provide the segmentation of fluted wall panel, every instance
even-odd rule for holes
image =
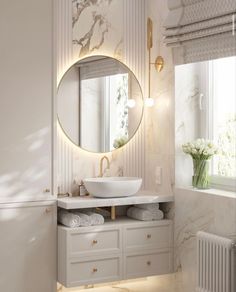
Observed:
[[[57,41],[57,84],[59,83],[61,78],[63,74],[72,63],[73,62],[72,43],[72,29],[71,25],[72,13],[72,2],[67,0],[57,0],[56,11],[57,9],[57,35],[56,33]],[[73,147],[64,135],[59,125],[57,125],[57,169],[57,176],[58,186],[60,187],[60,191],[63,192],[71,191],[72,178],[73,174],[72,164],[73,158]]]
[[[141,0],[125,0],[124,5],[124,61],[136,75],[140,83],[145,97],[145,84],[146,62],[146,6],[145,1]],[[138,131],[132,141],[125,148],[123,160],[124,168],[124,173],[129,176],[133,175],[138,176],[143,178],[144,182],[143,187],[145,187],[145,120],[143,116],[143,120]]]

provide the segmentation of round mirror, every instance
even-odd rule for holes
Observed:
[[[57,110],[59,122],[64,132],[71,141],[78,146],[88,151],[100,153],[103,152],[108,152],[121,147],[129,141],[134,135],[137,130],[142,119],[143,111],[143,100],[142,91],[138,81],[134,74],[124,64],[117,60],[106,56],[91,56],[83,59],[75,63],[64,75],[59,85],[58,92]]]

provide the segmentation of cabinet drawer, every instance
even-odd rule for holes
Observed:
[[[125,233],[125,248],[128,252],[128,250],[139,249],[151,249],[164,248],[171,247],[172,245],[172,225],[170,224],[165,224],[167,225],[156,226],[136,227],[130,227],[126,228]]]
[[[166,274],[171,272],[172,270],[172,252],[168,250],[169,251],[165,251],[159,252],[161,251],[142,254],[138,254],[126,255],[125,258],[125,274],[127,279],[129,278],[133,278],[137,277]]]
[[[87,232],[70,232],[68,237],[69,249],[69,255],[74,256],[79,254],[82,255],[91,255],[91,254],[104,251],[105,252],[119,252],[121,246],[120,229],[110,230],[104,230],[100,231],[95,229],[95,230]]]
[[[117,257],[97,259],[95,260],[75,261],[71,261],[69,264],[68,280],[67,287],[74,287],[82,285],[91,284],[101,282],[106,282],[120,280],[121,278],[121,259],[118,255]]]

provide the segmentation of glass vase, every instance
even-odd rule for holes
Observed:
[[[209,160],[199,159],[193,159],[193,172],[192,183],[193,187],[200,189],[208,189],[210,186],[209,166]]]

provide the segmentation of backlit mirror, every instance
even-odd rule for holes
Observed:
[[[74,64],[64,75],[58,87],[58,93],[57,110],[59,123],[67,136],[74,144],[88,151],[100,153],[103,152],[108,152],[121,147],[129,141],[134,135],[138,128],[142,118],[143,112],[143,98],[141,88],[134,74],[124,64],[117,60],[106,56],[91,56],[83,59]]]

